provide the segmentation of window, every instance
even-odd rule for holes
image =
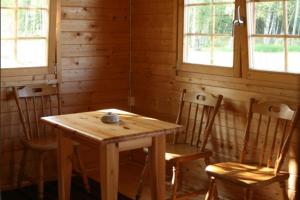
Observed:
[[[281,72],[298,73],[300,72],[300,0],[278,1],[268,1],[252,1],[248,2],[247,9],[248,19],[249,45],[250,69],[261,70]]]
[[[54,64],[55,43],[54,39],[55,33],[55,8],[54,1],[46,0],[1,0],[1,68],[5,69],[16,68],[49,67]]]
[[[229,76],[264,79],[266,74],[272,73],[272,79],[278,76],[282,79],[285,75],[298,76],[300,70],[300,0],[250,0],[246,1],[240,0],[179,0],[178,21],[178,58],[179,70]],[[240,19],[239,23],[232,23]]]
[[[211,65],[225,67],[233,67],[233,39],[231,29],[234,11],[234,2],[232,1],[224,2],[220,1],[198,0],[189,0],[185,2],[184,21],[184,39],[183,46],[184,50],[183,61],[187,63]]]

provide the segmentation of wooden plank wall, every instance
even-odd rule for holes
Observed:
[[[63,113],[70,113],[91,110],[113,106],[119,108],[128,109],[129,79],[129,32],[130,28],[129,23],[129,0],[62,0],[62,5],[61,9],[60,56],[61,65],[58,72],[60,76],[62,99]],[[10,90],[9,86],[26,84],[36,82],[56,82],[56,75],[50,74],[45,76],[39,74],[27,76],[17,75],[6,77],[1,76],[1,127],[0,140],[1,151],[0,188],[3,189],[15,186],[16,180],[16,172],[19,168],[19,163],[22,150],[20,143],[20,139],[22,135],[19,117],[17,111],[16,105],[14,100],[10,100],[8,96]],[[82,147],[83,155],[90,155],[84,156],[86,167],[89,169],[96,167],[97,161],[93,161],[93,151],[87,147]],[[55,163],[50,159],[46,165],[48,178],[54,175]],[[30,157],[28,169],[34,170],[35,158]]]
[[[296,85],[290,85],[273,82],[256,81],[239,78],[226,77],[203,74],[192,73],[180,71],[176,73],[176,23],[176,4],[177,0],[132,0],[132,94],[135,98],[136,104],[133,111],[143,114],[152,116],[171,121],[175,121],[175,115],[177,111],[180,92],[184,87],[190,90],[199,90],[203,89],[216,94],[222,94],[224,97],[224,104],[219,114],[216,119],[213,137],[208,147],[215,149],[214,161],[236,160],[239,156],[245,123],[247,109],[250,97],[254,97],[260,100],[266,99],[275,100],[281,100],[293,103],[299,103],[299,98],[300,94],[299,89],[300,82]],[[296,161],[296,148],[299,144],[299,139],[295,133],[289,153],[289,158],[285,164],[285,169],[289,170],[291,174],[289,181],[289,192],[292,198],[296,190],[295,185],[295,181],[300,179],[297,172],[297,167],[299,160]],[[205,180],[206,176],[203,172],[203,163],[193,163],[185,169],[185,179],[193,185],[201,185],[195,177],[201,178]],[[256,192],[256,199],[281,199],[280,191],[278,185],[272,185],[261,192]],[[221,190],[219,194],[225,198],[233,198],[231,192],[233,188],[226,188],[220,184]],[[202,184],[207,186],[207,181]],[[234,194],[242,194],[241,191]]]

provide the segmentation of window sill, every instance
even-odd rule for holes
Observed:
[[[181,64],[178,70],[179,71],[195,73],[208,74],[221,76],[225,76],[232,77],[234,76],[234,71],[233,73],[234,68],[232,67],[221,67],[209,65],[204,65],[192,64],[185,63]]]

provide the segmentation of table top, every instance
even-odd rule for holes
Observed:
[[[152,118],[139,115],[121,110],[115,109],[104,109],[95,111],[78,113],[61,115],[44,117],[41,118],[42,121],[78,135],[86,137],[93,140],[97,142],[103,142],[107,143],[123,141],[134,139],[142,138],[174,133],[181,130],[182,126],[172,123],[167,122]],[[114,113],[118,115],[120,119],[119,123],[112,124],[103,123],[100,118],[108,112]]]

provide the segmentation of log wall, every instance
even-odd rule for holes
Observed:
[[[61,17],[59,55],[58,77],[53,74],[44,75],[42,74],[26,75],[21,75],[17,73],[7,76],[1,75],[1,110],[0,141],[1,151],[0,188],[3,189],[15,186],[22,148],[20,143],[20,139],[23,135],[15,101],[10,99],[9,94],[11,90],[10,86],[26,84],[37,82],[56,82],[58,78],[61,85],[63,113],[71,113],[109,107],[128,108],[129,78],[129,0],[61,0]],[[95,167],[97,162],[94,162],[92,151],[87,147],[82,147],[83,153],[85,160],[86,168],[91,169]],[[55,162],[48,160],[46,166],[47,179],[54,176]],[[29,159],[28,166],[28,174],[34,170],[35,162],[35,158],[33,154]]]
[[[122,108],[128,108],[127,100],[130,87],[135,101],[134,111],[143,114],[170,121],[174,121],[177,110],[180,91],[184,88],[191,90],[204,90],[217,94],[222,94],[224,98],[224,104],[216,120],[213,137],[208,147],[215,149],[214,161],[238,160],[249,97],[260,99],[275,99],[299,104],[299,85],[283,84],[275,82],[257,81],[245,79],[186,72],[176,70],[176,41],[177,31],[176,0],[132,0],[131,55],[131,75],[129,77],[130,57],[130,13],[129,0],[62,0],[59,53],[60,63],[58,70],[59,76],[52,74],[17,75],[1,76],[1,124],[0,141],[1,151],[0,188],[4,189],[16,185],[16,172],[19,168],[19,162],[22,151],[20,140],[22,136],[19,118],[14,100],[9,100],[10,86],[19,85],[35,82],[56,82],[58,77],[61,87],[64,113],[78,112],[112,106]],[[294,136],[285,167],[291,174],[289,181],[289,191],[292,198],[296,190],[295,180],[299,180],[297,169],[296,150],[300,139]],[[193,185],[207,186],[206,176],[203,171],[203,163],[196,162],[189,165],[185,168],[185,179]],[[279,186],[270,186],[260,195],[260,199],[280,199]],[[91,156],[85,156],[85,163],[88,169],[94,169],[96,165]],[[231,198],[230,192],[235,189],[223,187],[220,193],[225,198]],[[89,147],[84,147],[85,155],[92,155]],[[54,162],[49,160],[47,168],[54,169]],[[36,161],[33,155],[30,161],[31,170]],[[49,176],[54,173],[50,170]],[[198,182],[201,178],[205,181]],[[129,83],[131,77],[131,86]]]
[[[275,82],[258,81],[245,79],[186,72],[182,71],[176,71],[176,55],[177,51],[176,47],[177,19],[176,13],[177,9],[176,0],[132,0],[132,94],[135,98],[136,104],[133,111],[143,114],[152,116],[171,121],[175,121],[175,116],[177,112],[179,95],[181,90],[185,88],[189,90],[204,90],[217,94],[222,94],[224,97],[224,103],[216,119],[213,135],[208,147],[214,149],[214,162],[236,160],[238,159],[242,143],[248,105],[251,96],[259,100],[269,99],[270,100],[280,100],[292,103],[299,103],[300,90],[299,92],[300,79],[298,84],[282,84]],[[289,182],[289,193],[292,198],[296,192],[295,181],[299,179],[297,168],[298,162],[296,162],[296,150],[299,143],[299,139],[295,133],[284,169],[291,171],[291,176]],[[200,161],[192,164],[185,168],[185,180],[193,186],[201,185],[205,187],[208,183],[204,170],[204,165]],[[256,191],[256,198],[261,199],[281,199],[281,194],[278,185],[272,185],[262,191]],[[220,194],[223,198],[234,198],[231,191],[237,190],[232,188],[226,188],[223,184],[219,184]],[[242,190],[234,194],[242,194]],[[235,197],[238,199],[242,197]]]

